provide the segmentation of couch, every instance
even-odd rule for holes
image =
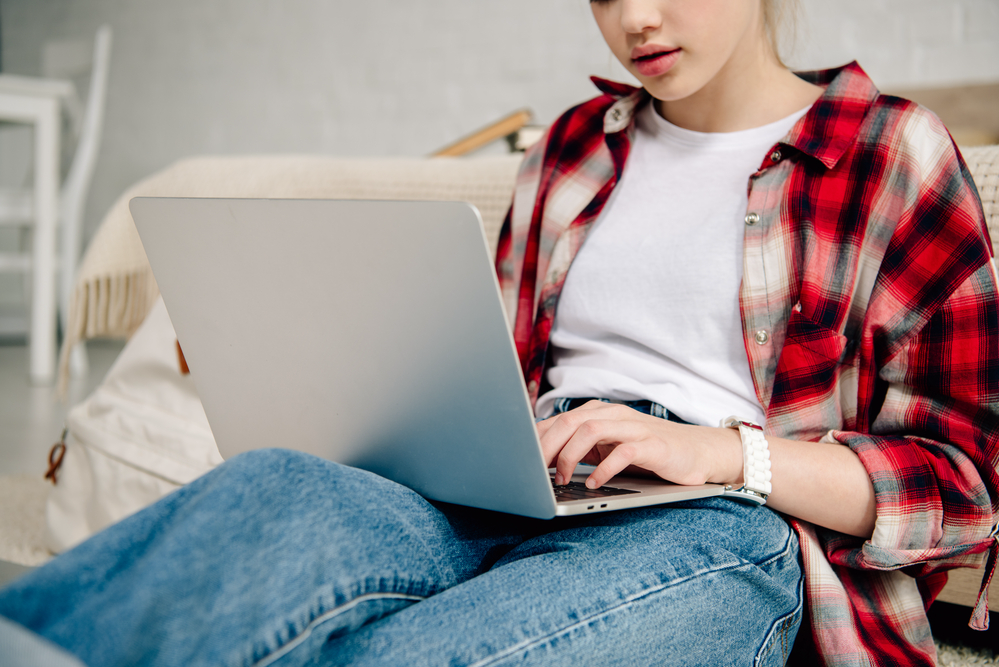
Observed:
[[[126,204],[134,196],[190,196],[280,198],[360,198],[466,200],[476,205],[482,214],[486,233],[494,249],[513,188],[520,155],[480,158],[386,159],[345,159],[314,156],[204,157],[183,160],[136,184],[119,198],[98,228],[81,263],[70,309],[70,315],[60,362],[60,382],[64,387],[69,373],[69,351],[74,344],[95,338],[127,338],[139,327],[159,294]],[[44,546],[43,531],[47,481],[20,476],[0,479],[0,560],[35,566],[51,557]],[[963,148],[964,155],[980,192],[994,246],[999,237],[999,146]],[[940,598],[945,601],[972,607],[980,584],[980,571],[964,570],[952,574]],[[999,585],[992,585],[989,607],[999,611]]]

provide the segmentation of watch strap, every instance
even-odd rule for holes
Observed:
[[[760,505],[765,504],[768,496],[772,491],[770,454],[768,444],[762,426],[731,416],[722,421],[722,427],[737,429],[740,434],[743,452],[743,470],[744,482],[742,487],[726,486],[722,495]]]

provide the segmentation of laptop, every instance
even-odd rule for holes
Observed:
[[[615,477],[604,491],[581,488],[586,474],[575,474],[570,488],[552,488],[478,210],[461,202],[156,198],[132,198],[129,207],[223,458],[269,446],[294,449],[375,473],[411,488],[428,499],[544,519],[673,502],[724,494],[722,485],[681,486],[646,478]]]

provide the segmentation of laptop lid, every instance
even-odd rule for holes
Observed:
[[[135,198],[129,206],[223,458],[256,448],[281,447],[296,449],[374,472],[407,486],[430,499],[541,518],[555,515],[555,503],[478,212],[469,204],[453,202]]]

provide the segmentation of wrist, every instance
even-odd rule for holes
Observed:
[[[738,486],[743,485],[743,475],[744,469],[742,444],[739,432],[730,428],[716,427],[708,427],[713,432],[714,452],[712,456],[711,466],[712,472],[708,479],[710,483]]]
[[[733,416],[723,420],[720,426],[737,430],[740,436],[743,458],[743,482],[740,488],[726,487],[726,495],[732,495],[744,500],[761,505],[765,503],[772,490],[769,444],[760,425],[745,421]]]

